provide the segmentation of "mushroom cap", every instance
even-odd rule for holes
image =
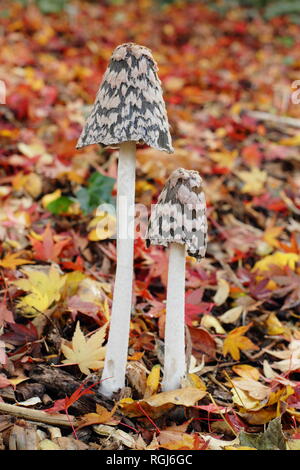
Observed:
[[[148,48],[132,43],[127,43],[119,46],[115,49],[98,91],[94,105],[80,136],[76,148],[80,148],[95,143],[116,147],[122,142],[135,141],[169,153],[173,152],[168,120],[160,81],[157,74],[158,67],[152,56],[151,52]]]
[[[180,168],[172,172],[163,189],[159,197],[156,205],[152,208],[147,237],[147,244],[161,245],[166,246],[170,243],[175,242],[181,244],[185,244],[189,255],[199,259],[205,256],[207,244],[207,229],[206,206],[205,197],[202,186],[202,179],[197,171]]]

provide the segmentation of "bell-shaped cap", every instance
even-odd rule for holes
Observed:
[[[173,242],[186,245],[188,254],[198,259],[205,256],[207,244],[207,232],[206,201],[202,186],[202,179],[197,171],[180,168],[172,172],[163,189],[159,197],[157,204],[152,208],[147,237],[147,244],[168,246],[168,244]]]
[[[173,152],[168,120],[160,81],[157,74],[157,66],[148,48],[131,43],[119,45],[114,51],[97,94],[96,100],[78,141],[77,148],[81,148],[88,145],[97,143],[106,146],[118,147],[120,143],[128,141],[135,141],[169,153]]]

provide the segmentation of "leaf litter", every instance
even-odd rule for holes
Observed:
[[[3,1],[0,78],[7,84],[6,106],[1,106],[0,245],[0,412],[3,419],[3,446],[12,449],[167,449],[172,450],[229,449],[300,449],[300,357],[299,144],[299,108],[290,100],[284,100],[297,73],[299,27],[286,16],[268,17],[253,9],[256,24],[247,21],[248,8],[229,9],[224,16],[201,2],[169,2],[162,8],[152,1],[122,2],[107,2],[96,7],[94,2],[70,0],[70,8],[49,14],[34,3]],[[150,207],[156,200],[170,172],[179,167],[198,170],[203,178],[208,206],[209,240],[207,256],[200,264],[187,257],[186,298],[187,363],[190,371],[180,390],[161,392],[168,252],[155,246],[147,248],[142,237],[135,241],[134,306],[131,319],[126,388],[109,401],[97,394],[103,362],[111,308],[116,258],[115,242],[110,240],[115,227],[115,214],[110,214],[112,231],[96,230],[104,215],[96,211],[100,203],[115,203],[116,150],[90,147],[78,152],[74,148],[112,51],[117,45],[130,40],[151,47],[158,63],[176,153],[171,157],[149,148],[138,147],[136,201]],[[55,432],[45,419],[50,414],[57,425]],[[26,397],[20,396],[23,384],[27,384]],[[36,412],[35,425],[29,417]],[[15,415],[7,411],[12,404]]]

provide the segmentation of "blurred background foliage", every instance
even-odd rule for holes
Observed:
[[[206,4],[211,8],[224,15],[229,10],[236,7],[245,7],[246,13],[249,15],[254,15],[261,14],[266,20],[283,15],[288,15],[290,21],[296,23],[300,23],[300,4],[299,0],[290,0],[286,1],[280,0],[205,0],[201,2]],[[69,0],[17,0],[26,6],[34,1],[44,14],[58,13],[67,7]],[[126,0],[103,0],[102,4],[120,5],[126,5]],[[180,0],[156,0],[158,7],[173,3],[180,3]],[[189,0],[192,2],[196,3],[200,0]],[[90,0],[90,2],[94,2],[97,0]]]

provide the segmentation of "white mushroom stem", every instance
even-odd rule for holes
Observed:
[[[118,168],[117,187],[117,262],[112,309],[108,342],[106,348],[106,354],[104,367],[102,375],[102,381],[99,390],[101,393],[109,397],[125,385],[125,376],[128,352],[128,346],[132,300],[133,264],[134,236],[134,223],[128,223],[130,213],[134,215],[135,191],[136,142],[125,142],[120,145]]]
[[[163,391],[168,391],[180,388],[181,381],[186,374],[185,345],[185,244],[171,243],[169,254],[168,277],[166,313],[165,336],[164,371],[162,386]]]

